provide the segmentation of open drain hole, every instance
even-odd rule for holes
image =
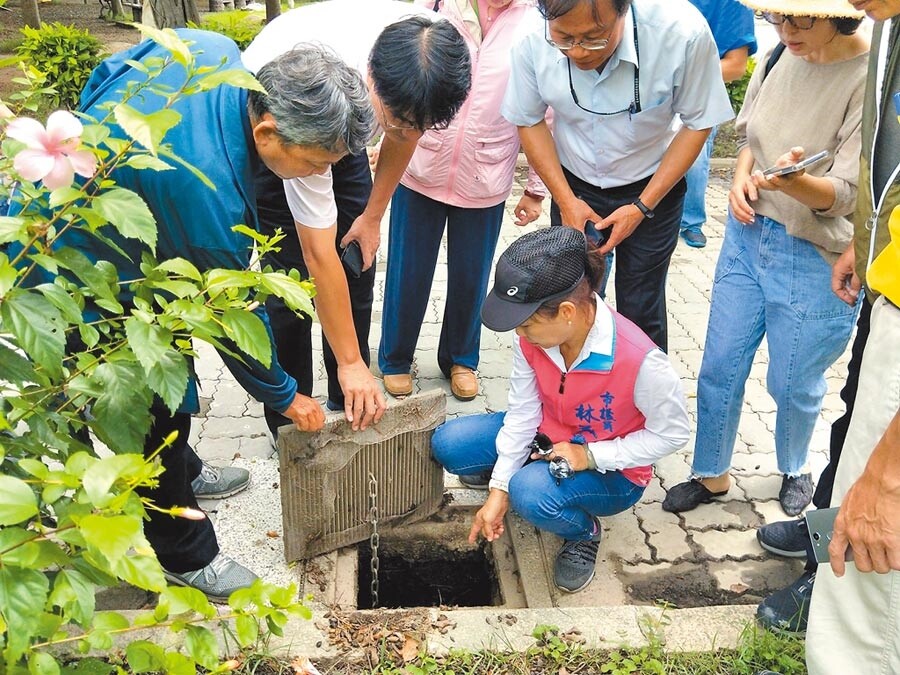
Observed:
[[[387,608],[410,607],[437,607],[442,605],[471,607],[500,605],[502,601],[492,559],[484,542],[479,547],[459,550],[449,548],[435,542],[382,541],[379,547],[379,606]],[[373,609],[371,591],[371,549],[367,541],[359,544],[359,572],[358,609]]]

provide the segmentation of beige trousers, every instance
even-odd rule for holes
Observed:
[[[812,598],[806,641],[807,666],[810,675],[900,675],[900,572],[860,574],[851,561],[843,578],[836,578],[828,564],[819,565]],[[848,490],[861,474],[874,447],[900,407],[900,310],[880,297],[873,306],[870,333],[864,353],[856,402],[836,476],[831,506],[839,505]]]

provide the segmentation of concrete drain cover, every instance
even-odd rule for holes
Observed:
[[[443,498],[443,469],[431,458],[430,441],[433,430],[445,419],[446,399],[444,391],[436,390],[392,403],[379,423],[362,432],[354,432],[341,414],[330,416],[323,430],[315,433],[301,432],[292,427],[283,427],[279,432],[278,443],[280,463],[285,553],[286,561],[305,559],[368,539],[372,531],[370,512],[370,474],[375,476],[380,531],[424,518],[436,511]]]

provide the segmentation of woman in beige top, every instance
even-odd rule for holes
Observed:
[[[869,41],[855,32],[863,15],[844,0],[742,0],[775,26],[785,49],[767,75],[765,56],[752,77],[736,126],[742,140],[729,201],[725,237],[715,273],[706,343],[698,383],[698,421],[691,480],[671,488],[662,506],[665,510],[680,513],[728,492],[732,482],[729,471],[742,408],[745,383],[756,351],[765,334],[769,349],[767,388],[776,403],[775,448],[782,481],[779,499],[786,514],[797,515],[810,502],[814,488],[807,466],[807,451],[826,388],[824,372],[846,348],[857,311],[831,293],[831,263],[849,242],[853,229],[847,217],[853,210],[857,188],[861,112]],[[780,177],[765,177],[765,168],[787,166],[825,149],[830,157],[806,169]],[[789,15],[800,6],[811,13],[807,16]]]

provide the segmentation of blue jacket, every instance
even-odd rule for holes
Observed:
[[[252,240],[230,229],[240,223],[256,229],[257,219],[253,176],[259,163],[247,112],[247,90],[226,85],[179,99],[172,108],[182,115],[181,122],[167,133],[164,140],[176,155],[199,169],[216,187],[215,191],[206,186],[189,170],[170,161],[172,171],[135,170],[128,167],[117,168],[112,176],[118,185],[133,190],[144,199],[156,219],[158,230],[156,257],[161,260],[182,256],[204,271],[214,268],[243,269],[248,265]],[[126,62],[168,57],[170,52],[149,39],[130,49],[112,56],[96,67],[83,91],[79,109],[100,121],[109,114],[102,106],[121,101],[126,84],[145,81],[147,76]],[[280,367],[272,344],[272,360],[269,369],[246,356],[243,361],[221,352],[225,364],[250,395],[279,412],[289,407],[297,390],[296,381]],[[93,260],[104,259],[115,263],[121,280],[143,277],[139,267],[144,244],[105,231],[129,256],[125,259],[93,236],[74,231],[63,243],[76,248]],[[197,57],[197,65],[217,66],[224,60],[227,68],[243,69],[237,44],[220,34],[196,30],[178,30],[181,39],[193,42],[190,48]],[[154,82],[154,86],[180,87],[184,81],[184,68],[173,63]],[[130,100],[128,104],[146,113],[161,109],[164,99],[157,94],[145,93]],[[194,377],[178,411],[197,412],[200,406]],[[263,306],[255,311],[264,322],[271,341],[271,329]],[[110,123],[112,137],[128,138],[116,124]]]

